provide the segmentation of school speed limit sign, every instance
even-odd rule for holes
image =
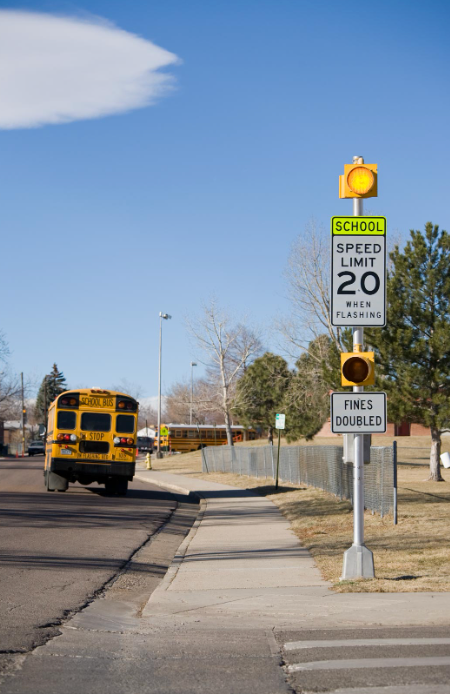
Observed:
[[[331,322],[333,326],[346,327],[354,326],[361,327],[385,326],[386,322],[386,217],[351,217],[333,217],[331,221],[332,251],[331,292]]]

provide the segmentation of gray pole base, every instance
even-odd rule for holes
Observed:
[[[342,575],[340,580],[346,580],[360,578],[371,579],[375,577],[373,554],[368,548],[364,546],[353,545],[344,553],[343,568]]]

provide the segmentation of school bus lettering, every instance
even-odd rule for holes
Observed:
[[[90,432],[89,435],[89,440],[94,441],[100,441],[104,439],[105,438],[105,434],[104,433]]]
[[[114,408],[114,398],[110,397],[80,397],[80,406],[84,407],[95,408],[93,409],[100,408]]]

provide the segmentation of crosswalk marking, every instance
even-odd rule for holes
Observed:
[[[402,658],[368,658],[358,659],[336,660],[314,661],[289,665],[285,668],[288,673],[292,673],[301,671],[324,670],[336,670],[353,669],[374,668],[429,667],[450,666],[450,657],[444,656],[430,657]]]
[[[333,640],[303,641],[289,642],[284,645],[285,651],[319,648],[349,647],[370,646],[409,646],[432,645],[450,645],[450,638],[385,638],[377,639],[351,639]]]

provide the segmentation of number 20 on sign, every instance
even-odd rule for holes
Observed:
[[[386,219],[382,217],[354,217],[333,217],[331,221],[332,249],[331,293],[331,321],[334,326],[347,327],[353,326],[364,327],[385,326],[386,319]]]

